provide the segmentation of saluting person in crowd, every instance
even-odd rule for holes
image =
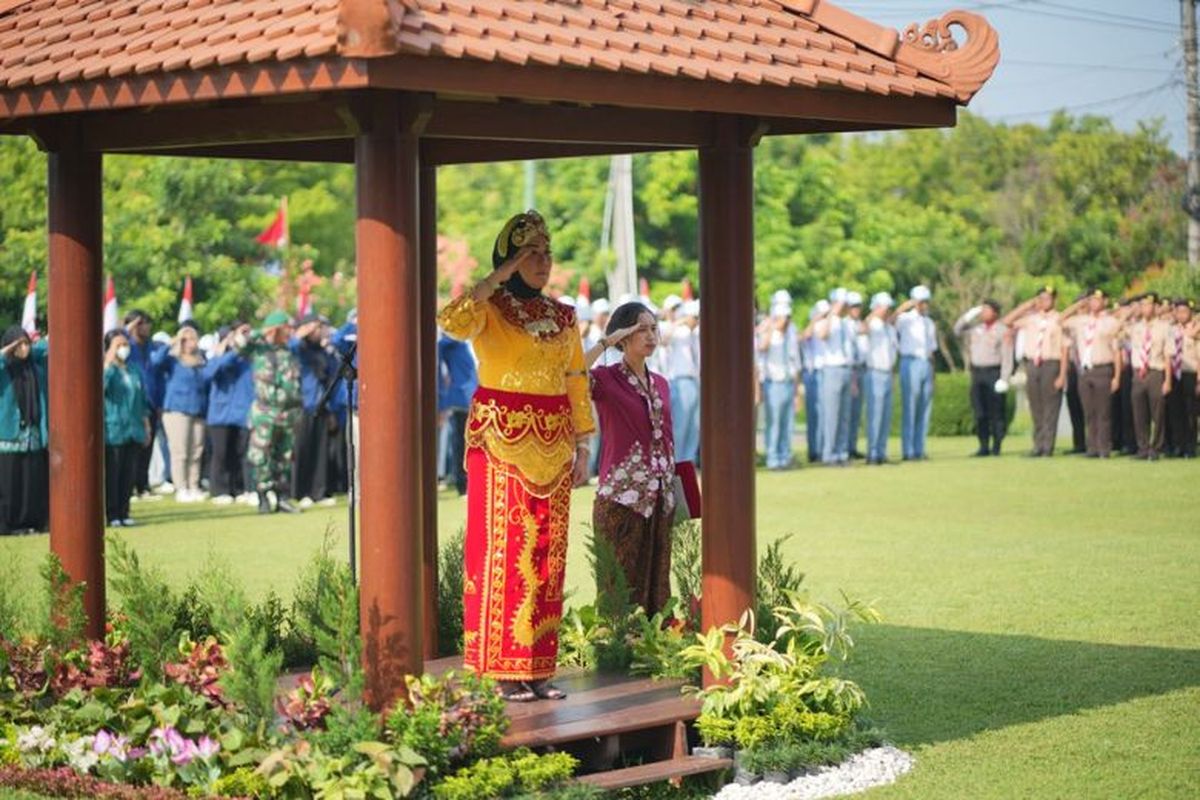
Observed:
[[[47,405],[47,343],[44,339],[34,344],[20,324],[7,329],[0,340],[0,534],[47,530],[49,514],[49,479]]]
[[[130,349],[128,364],[137,371],[144,392],[149,418],[149,435],[138,455],[138,460],[134,470],[134,494],[142,495],[150,492],[149,473],[151,460],[161,422],[161,410],[164,398],[165,388],[151,362],[151,355],[168,350],[168,344],[154,341],[151,336],[151,324],[149,316],[143,311],[134,308],[126,314],[123,321],[128,345]],[[170,469],[169,458],[165,466],[168,473]],[[168,474],[168,479],[175,479]]]
[[[830,310],[813,328],[813,334],[825,344],[825,363],[821,392],[820,415],[822,422],[822,462],[828,466],[845,466],[849,461],[849,447],[850,374],[854,343],[854,332],[842,314],[846,306],[847,290],[840,287],[833,290],[829,295]]]
[[[1018,306],[1003,319],[1005,324],[1024,334],[1024,356],[1027,392],[1034,429],[1033,433],[1034,447],[1031,455],[1035,457],[1048,457],[1053,454],[1064,388],[1066,384],[1068,351],[1063,332],[1061,316],[1055,308],[1057,291],[1054,287],[1044,286],[1035,297]]]
[[[1156,460],[1161,454],[1165,438],[1166,398],[1173,390],[1173,374],[1168,368],[1170,357],[1168,346],[1171,324],[1159,316],[1158,297],[1156,293],[1146,293],[1138,301],[1136,317],[1126,325],[1125,332],[1130,349],[1133,378],[1132,392],[1133,424],[1137,445],[1136,457],[1143,460]]]
[[[792,446],[798,378],[800,373],[800,345],[795,326],[792,321],[792,302],[790,294],[785,290],[779,290],[773,295],[769,315],[759,326],[757,334],[758,369],[762,384],[761,396],[765,406],[765,443],[766,465],[768,469],[779,470],[790,468],[793,461]]]
[[[863,312],[863,297],[859,292],[851,291],[847,293],[846,319],[853,339],[850,384],[850,403],[847,435],[849,458],[854,459],[863,459],[863,455],[858,449],[859,434],[861,427],[864,404],[867,343],[865,328],[862,324]]]
[[[109,525],[129,527],[136,524],[130,515],[130,501],[141,449],[149,438],[150,417],[140,373],[129,361],[131,349],[125,329],[117,328],[108,332],[103,339],[105,348],[103,380],[105,434],[105,472],[106,514]]]
[[[438,358],[440,366],[439,373],[438,412],[449,427],[448,452],[448,474],[460,496],[467,494],[467,474],[464,461],[465,453],[465,433],[470,402],[478,386],[478,375],[474,356],[468,343],[453,338],[441,332],[437,345]]]
[[[255,400],[251,408],[251,434],[247,457],[259,501],[259,513],[283,512],[294,513],[300,511],[289,501],[294,441],[294,429],[301,406],[299,364],[289,345],[293,329],[288,315],[281,309],[267,315],[260,330],[252,331],[246,325],[242,329],[240,352],[252,361],[255,387]],[[269,492],[275,492],[275,504],[271,503]]]
[[[664,349],[665,376],[669,380],[671,389],[672,415],[675,428],[675,457],[680,461],[698,462],[700,453],[700,338],[699,333],[700,303],[695,299],[680,304],[675,322],[666,328],[663,341]],[[606,365],[616,362],[601,361]]]
[[[243,323],[237,322],[221,332],[221,337],[204,369],[209,385],[208,405],[206,423],[212,452],[209,467],[209,481],[213,504],[228,505],[249,489],[246,477],[245,462],[249,440],[249,416],[255,393],[252,363],[237,352],[245,345],[245,334],[241,331]]]
[[[1109,458],[1114,445],[1112,420],[1113,398],[1119,396],[1122,378],[1122,323],[1115,315],[1107,311],[1106,295],[1103,290],[1097,288],[1064,312],[1064,326],[1078,360],[1079,393],[1083,409],[1085,431],[1085,453],[1092,458]]]
[[[898,342],[896,330],[889,320],[889,315],[894,302],[890,294],[882,291],[871,298],[871,311],[863,327],[867,336],[866,359],[866,369],[864,375],[864,392],[866,397],[867,463],[877,465],[888,463],[887,446],[890,433],[892,416],[893,373],[898,357]]]
[[[929,316],[930,290],[926,286],[920,285],[911,290],[909,300],[899,306],[893,314],[893,321],[897,328],[900,358],[900,387],[902,398],[902,448],[904,461],[927,459],[926,444],[932,409],[934,386],[933,356],[939,349],[934,323]]]
[[[1195,306],[1194,301],[1178,297],[1173,304],[1173,321],[1168,342],[1169,352],[1169,362],[1174,388],[1167,400],[1167,425],[1170,455],[1183,458],[1195,458],[1197,445],[1197,416],[1200,394],[1200,388],[1197,384],[1197,372],[1200,367],[1200,324],[1194,316]]]
[[[823,373],[825,364],[826,342],[813,334],[816,324],[829,313],[830,305],[827,300],[821,299],[810,310],[809,321],[802,334],[802,359],[805,396],[806,434],[809,463],[821,461],[823,448],[822,418],[820,414]]]
[[[965,312],[956,322],[953,329],[956,336],[964,337],[971,376],[970,396],[976,424],[976,434],[979,444],[975,456],[999,456],[1006,431],[1005,395],[1001,391],[1001,379],[1007,379],[1009,359],[1006,344],[1008,328],[1000,319],[1000,306],[996,301],[989,299]]]
[[[299,365],[301,408],[298,414],[294,442],[295,453],[291,494],[303,507],[318,503],[330,506],[336,481],[331,457],[339,425],[336,405],[344,396],[345,387],[339,383],[323,409],[318,407],[327,387],[337,376],[339,360],[329,341],[326,320],[311,312],[298,321],[290,347]]]
[[[204,368],[206,360],[199,347],[198,327],[190,320],[181,324],[169,347],[155,350],[150,356],[150,369],[154,374],[154,381],[163,387],[161,422],[167,439],[175,497],[178,502],[195,502],[205,499],[200,486],[201,460],[205,439],[205,423],[208,389]]]

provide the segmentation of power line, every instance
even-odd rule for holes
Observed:
[[[1175,72],[1174,68],[1164,67],[1134,67],[1117,64],[1103,64],[1071,62],[1060,62],[1013,59],[1003,59],[1002,64],[1007,65],[1032,66],[1050,68],[1071,68],[1088,70],[1150,73],[1164,73]]]
[[[1150,89],[1145,89],[1099,100],[1065,106],[1061,106],[1035,111],[995,115],[991,118],[1000,120],[1017,119],[1036,117],[1061,112],[1071,112],[1091,109],[1122,102],[1159,93],[1179,85],[1179,78],[1172,79]]]

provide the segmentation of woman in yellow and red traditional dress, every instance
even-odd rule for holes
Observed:
[[[588,442],[594,427],[581,342],[573,308],[542,295],[551,271],[550,238],[543,220],[534,210],[512,217],[498,236],[493,251],[493,274],[442,310],[439,324],[453,338],[472,340],[479,362],[479,387],[472,401],[466,432],[468,499],[464,586],[464,665],[475,672],[498,680],[508,700],[561,699],[565,695],[549,682],[556,670],[559,624],[561,619],[571,490],[587,480]]]

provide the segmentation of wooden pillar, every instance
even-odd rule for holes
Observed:
[[[703,545],[702,624],[704,629],[736,621],[753,604],[756,573],[755,486],[754,331],[753,151],[741,122],[736,117],[717,117],[715,143],[700,150],[699,167],[700,180],[701,408],[701,446],[703,499]]]
[[[436,659],[438,652],[438,554],[437,480],[438,424],[437,398],[438,376],[437,349],[437,211],[436,166],[422,164],[420,169],[419,204],[421,375],[422,484],[422,513],[424,560],[424,655],[427,660]]]
[[[420,337],[418,241],[418,139],[402,96],[391,94],[373,97],[365,131],[356,139],[355,154],[357,197],[356,233],[359,328],[361,445],[361,551],[360,618],[367,703],[379,710],[402,693],[405,674],[420,674],[423,668],[422,594],[423,572],[421,468]]]
[[[102,174],[100,154],[65,148],[49,154],[48,185],[49,255],[49,377],[50,545],[72,580],[85,583],[84,606],[87,617],[86,636],[103,639],[105,615],[104,527],[103,475],[104,451],[101,324],[102,234]]]

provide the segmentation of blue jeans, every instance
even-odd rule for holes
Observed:
[[[850,368],[846,366],[826,366],[822,371],[821,404],[820,413],[822,421],[823,439],[822,460],[826,463],[844,462],[848,460],[849,443],[848,439],[850,395]]]
[[[926,455],[926,441],[931,412],[934,386],[932,364],[930,360],[913,356],[902,356],[900,360],[900,382],[902,405],[902,452],[905,459],[921,458]]]
[[[816,461],[821,457],[822,449],[821,425],[819,412],[820,404],[821,370],[810,369],[803,372],[803,381],[805,389],[806,437],[809,461]]]
[[[792,463],[792,441],[794,425],[795,409],[794,403],[796,387],[793,380],[778,381],[766,380],[761,387],[765,411],[765,442],[766,464],[767,468],[781,468],[790,467]]]
[[[884,461],[887,457],[887,447],[892,415],[892,391],[893,383],[891,371],[865,370],[862,395],[865,394],[867,424],[867,458],[873,461]]]
[[[699,389],[697,379],[692,377],[671,379],[670,383],[672,420],[674,428],[675,460],[698,462],[700,442],[700,424]]]
[[[858,454],[858,444],[865,393],[866,367],[861,365],[852,367],[852,384],[857,386],[857,391],[851,391],[848,431],[848,449],[851,454]]]

